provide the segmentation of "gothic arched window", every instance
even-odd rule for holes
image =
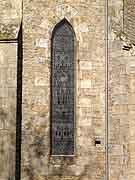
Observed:
[[[51,71],[52,69],[51,76],[51,154],[54,155],[64,155],[62,156],[74,155],[74,139],[75,117],[75,34],[73,29],[66,19],[63,19],[62,21],[55,26],[52,36],[52,62]]]

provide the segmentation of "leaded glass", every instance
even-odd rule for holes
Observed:
[[[74,155],[74,130],[75,114],[74,109],[75,103],[74,105],[75,97],[74,99],[75,89],[75,74],[74,76],[75,67],[74,56],[75,52],[74,45],[75,39],[74,32],[72,28],[65,18],[64,20],[57,25],[56,26],[53,33],[52,42],[52,82],[51,86],[52,91],[51,116],[51,133],[52,155]]]

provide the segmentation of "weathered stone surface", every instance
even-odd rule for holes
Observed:
[[[22,0],[1,0],[0,3],[0,40],[17,39],[18,34],[20,27],[22,15]]]
[[[108,15],[107,17],[106,6],[107,0],[24,0],[22,5],[22,1],[16,0],[0,0],[0,40],[12,40],[17,38],[23,14],[23,84],[22,94],[23,96],[22,103],[22,147],[21,154],[22,158],[21,165],[21,180],[104,180],[109,173],[109,180],[135,180],[135,142],[134,138],[135,134],[135,56],[134,32],[135,30],[134,15],[134,0],[124,0],[108,0]],[[76,104],[75,153],[75,157],[52,157],[50,154],[50,135],[51,115],[50,111],[51,95],[51,86],[50,82],[51,74],[51,43],[53,28],[65,17],[74,29],[76,38],[75,43],[75,61],[76,89],[75,96]],[[16,91],[17,69],[17,43],[0,43],[0,180],[15,179],[15,148],[16,126]],[[106,168],[106,143],[108,143],[108,173]],[[108,142],[106,142],[106,137],[108,131]],[[106,129],[106,123],[108,123],[108,129]],[[108,28],[107,25],[106,20],[108,20]]]
[[[16,94],[17,68],[17,43],[12,43],[8,44],[0,43],[0,180],[4,180],[13,179],[15,178],[15,162],[16,134]]]
[[[134,154],[133,149],[135,142],[131,141],[134,130],[133,125],[131,125],[133,121],[134,106],[133,105],[135,101],[134,92],[134,83],[133,79],[135,72],[133,59],[134,59],[133,51],[133,47],[132,43],[130,30],[134,31],[134,28],[130,28],[132,19],[130,12],[127,17],[126,15],[129,1],[125,1],[124,0],[125,4],[123,4],[123,1],[119,1],[119,6],[115,5],[115,12],[112,8],[113,4],[110,7],[110,17],[112,20],[109,25],[110,27],[111,25],[109,39],[109,69],[108,67],[109,79],[108,83],[109,89],[109,113],[108,111],[109,120],[108,124],[109,128],[108,130],[109,134],[109,168],[110,176],[109,174],[110,179],[118,179],[123,180],[127,179],[130,180],[135,177],[132,170],[134,166],[130,164],[132,164],[132,155]],[[127,50],[123,47],[130,46],[131,43],[131,49]],[[114,11],[114,15],[112,16],[112,11]],[[131,9],[131,13],[133,9],[133,5]],[[120,12],[123,12],[123,17]],[[123,9],[123,5],[124,5],[124,13]],[[130,147],[133,147],[132,151]],[[123,19],[124,21],[124,27],[123,24]]]
[[[59,178],[65,180],[67,179],[72,180],[89,180],[93,179],[96,180],[103,179],[105,174],[105,169],[104,164],[105,158],[104,143],[95,148],[95,138],[99,137],[104,140],[105,115],[104,112],[105,105],[101,97],[105,97],[105,41],[105,31],[104,27],[105,21],[104,17],[105,13],[104,5],[105,1],[86,1],[78,0],[50,1],[33,1],[25,0],[23,8],[24,9],[23,26],[24,40],[23,38],[24,46],[23,87],[23,118],[22,127],[23,131],[22,154],[22,179],[26,180],[37,179],[49,179],[51,180]],[[55,158],[49,157],[50,145],[49,135],[50,123],[50,98],[51,54],[51,39],[53,30],[56,24],[60,22],[65,17],[74,28],[76,39],[76,57],[75,59],[76,65],[76,126],[75,131],[76,143],[76,151],[75,156],[71,159]]]

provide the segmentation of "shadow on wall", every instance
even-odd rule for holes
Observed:
[[[16,114],[16,163],[15,176],[15,180],[20,180],[21,178],[21,131],[22,115],[22,78],[23,62],[23,55],[22,38],[22,24],[21,22],[20,30],[18,36],[18,51],[17,68],[17,98],[16,105],[17,103]]]

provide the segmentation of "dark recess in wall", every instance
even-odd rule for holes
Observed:
[[[17,93],[16,110],[16,161],[15,176],[15,180],[20,180],[21,178],[21,132],[22,116],[22,78],[23,62],[23,55],[22,38],[22,25],[21,23],[20,30],[18,36],[18,49],[17,56],[18,54],[17,63]]]

